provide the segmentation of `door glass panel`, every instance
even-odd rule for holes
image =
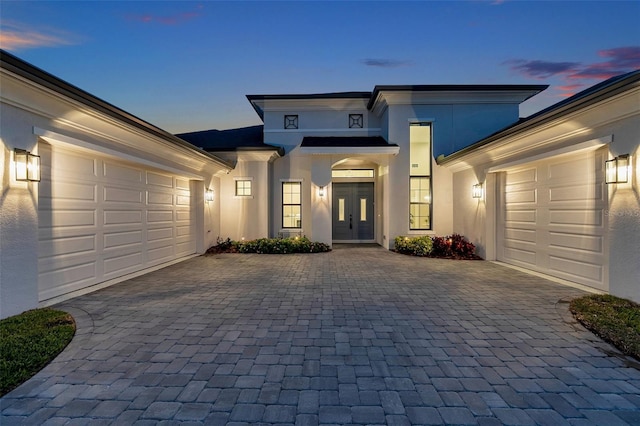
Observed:
[[[360,221],[364,221],[363,222],[367,221],[367,199],[365,198],[361,198],[360,201]]]
[[[343,198],[339,198],[338,203],[338,220],[341,221],[345,221],[345,199]]]

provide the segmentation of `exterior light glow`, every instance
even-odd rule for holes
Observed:
[[[605,184],[611,184],[624,183],[628,182],[630,173],[629,166],[630,163],[628,154],[624,154],[616,157],[613,159],[605,162]]]
[[[214,191],[211,189],[207,189],[205,192],[205,201],[208,202],[212,202],[214,199]]]
[[[325,193],[325,187],[323,186],[319,186],[318,193],[319,197],[324,197]]]
[[[14,156],[16,179],[18,181],[25,181],[38,182],[41,180],[40,161],[40,156],[32,154],[27,151],[19,149],[14,149]]]
[[[478,199],[482,198],[483,194],[483,187],[481,183],[479,183],[472,186],[472,197]]]

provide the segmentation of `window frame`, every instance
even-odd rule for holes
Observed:
[[[427,175],[422,174],[418,175],[411,174],[411,161],[409,161],[409,180],[408,184],[409,194],[409,208],[408,227],[409,231],[433,231],[433,160],[433,121],[423,120],[419,121],[410,121],[409,126],[429,126],[429,163],[429,174]],[[429,179],[429,202],[412,202],[411,197],[412,179]],[[415,228],[411,221],[411,212],[414,205],[419,206],[429,204],[429,226],[425,228],[420,226],[419,223]],[[411,136],[409,136],[409,156],[411,159]]]
[[[247,177],[237,177],[235,178],[234,179],[234,197],[237,198],[253,198],[253,178]],[[239,194],[238,191],[238,183],[240,182],[249,182],[249,194]]]
[[[292,130],[299,129],[299,115],[297,114],[285,114],[284,117],[284,123],[283,128],[286,130]]]
[[[286,230],[302,230],[302,198],[303,200],[302,193],[303,188],[302,185],[302,181],[296,180],[286,180],[281,182],[281,229]],[[298,206],[300,219],[299,220],[299,226],[285,226],[285,207]],[[299,188],[299,203],[284,203],[285,193],[285,185],[297,185]]]

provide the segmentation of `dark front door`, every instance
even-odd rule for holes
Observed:
[[[332,188],[333,196],[332,205],[333,241],[353,241],[374,240],[374,211],[373,207],[374,191],[374,183],[333,183]]]

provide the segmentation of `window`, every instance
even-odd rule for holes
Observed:
[[[284,118],[284,129],[298,129],[298,115],[285,115]]]
[[[332,178],[374,178],[374,169],[333,169],[332,172]]]
[[[248,197],[252,196],[252,180],[248,179],[237,179],[235,182],[235,196]]]
[[[301,182],[282,182],[282,228],[302,228],[301,215],[301,189],[302,185]]]
[[[432,202],[431,155],[431,123],[410,123],[410,178],[409,187],[410,193],[409,226],[409,230],[428,230],[432,229],[431,218]]]

